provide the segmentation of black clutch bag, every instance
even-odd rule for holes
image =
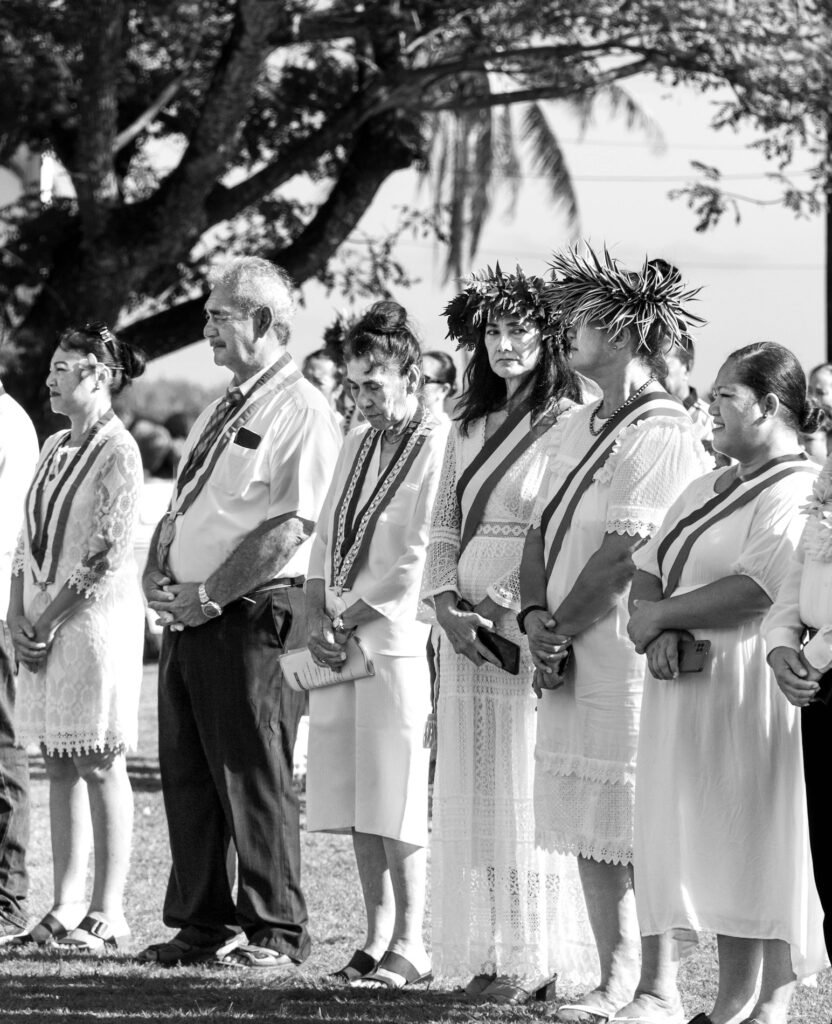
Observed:
[[[493,631],[489,630],[484,627],[479,627],[476,631],[476,637],[484,647],[498,659],[501,668],[509,674],[518,675],[520,670],[520,646]],[[461,598],[457,606],[465,612],[474,612],[472,604]]]

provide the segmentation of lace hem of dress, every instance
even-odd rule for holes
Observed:
[[[563,777],[571,776],[584,781],[622,785],[631,790],[635,789],[635,766],[627,763],[589,758],[576,754],[562,754],[536,750],[535,760],[540,770],[545,774]]]
[[[648,537],[653,535],[657,530],[660,524],[652,521],[625,519],[616,519],[607,522],[606,527],[606,532],[622,535],[626,534],[630,536],[643,536]]]
[[[536,841],[541,848],[547,851],[571,855],[606,863],[623,864],[631,864],[633,860],[633,846],[600,842],[590,837],[580,837],[568,836],[556,830],[538,827],[536,833]]]
[[[122,754],[135,748],[135,741],[120,734],[107,733],[103,738],[99,735],[74,733],[66,736],[42,733],[24,738],[26,742],[37,744],[51,756],[82,756],[99,753],[107,753]]]
[[[23,572],[25,564],[24,556],[22,550],[18,550],[14,555],[11,568],[11,574],[16,577],[21,575]]]

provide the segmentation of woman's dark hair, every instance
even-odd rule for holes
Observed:
[[[108,366],[112,372],[111,395],[117,395],[134,379],[144,372],[146,360],[143,352],[125,342],[121,342],[103,321],[92,321],[79,326],[71,326],[62,333],[59,339],[59,347],[66,351],[71,350],[94,355],[99,362]]]
[[[353,325],[348,332],[344,347],[346,359],[368,358],[371,365],[381,364],[394,366],[401,376],[405,376],[412,366],[420,364],[421,356],[420,345],[408,320],[406,309],[396,302],[387,300],[374,303]]]
[[[470,423],[504,407],[506,400],[506,382],[491,369],[484,340],[485,322],[464,375],[465,386],[458,403],[459,412],[455,419],[462,434],[467,434]],[[581,390],[578,377],[568,364],[562,344],[549,337],[541,339],[540,357],[528,392],[531,402],[532,420],[538,419],[557,400],[564,397],[577,402],[581,402]]]
[[[758,400],[770,393],[778,397],[787,415],[787,420],[795,430],[805,433],[813,433],[820,428],[822,414],[820,409],[808,398],[806,376],[796,356],[788,348],[773,342],[765,341],[748,345],[730,354],[725,362],[733,365],[738,380],[752,391]]]
[[[436,350],[423,352],[423,360],[428,357],[439,363],[439,368],[435,377],[431,377],[431,381],[437,383],[450,385],[449,396],[455,394],[457,389],[456,385],[457,371],[455,363],[453,359],[448,353]]]

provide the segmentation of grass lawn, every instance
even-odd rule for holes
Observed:
[[[455,996],[451,984],[389,995],[357,992],[326,982],[325,975],[343,964],[362,935],[363,912],[351,844],[346,837],[303,834],[304,878],[314,945],[312,956],[299,968],[290,972],[249,972],[203,966],[167,969],[135,965],[125,953],[90,958],[4,949],[0,954],[0,1024],[72,1024],[100,1020],[117,1024],[145,1021],[177,1022],[204,1019],[215,1021],[361,1022],[410,1022],[533,1021],[542,1018],[544,1003],[527,1008],[471,1007]],[[136,821],[131,873],[127,893],[127,913],[136,949],[171,934],[161,924],[161,906],[170,863],[158,768],[155,723],[155,666],[145,666],[139,753],[129,761],[135,797]],[[47,786],[39,759],[32,757],[31,910],[38,916],[48,909],[51,890]],[[689,1017],[710,1006],[715,992],[716,970],[713,940],[707,940],[682,966],[682,991]],[[825,971],[817,988],[802,987],[794,999],[790,1020],[803,1024],[828,1024],[832,1015],[832,972]]]

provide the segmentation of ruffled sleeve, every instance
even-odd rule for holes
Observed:
[[[765,489],[757,503],[745,543],[728,571],[747,576],[756,582],[773,602],[776,598],[780,587],[787,575],[790,563],[797,549],[806,520],[800,509],[810,488],[811,478],[808,471],[799,484],[793,475]]]
[[[433,597],[449,590],[459,595],[457,572],[460,546],[461,512],[456,492],[458,431],[454,427],[448,436],[436,500],[433,510],[427,554],[421,589],[421,602],[424,614],[420,614],[420,618],[432,619]]]
[[[120,568],[133,551],[133,535],[138,513],[138,505],[143,478],[138,447],[126,431],[114,437],[95,481],[94,514],[94,527],[87,553],[68,578],[67,585],[93,600],[100,595],[103,582]]]
[[[661,524],[668,509],[688,484],[713,468],[713,460],[705,451],[696,437],[689,421],[673,417],[657,417],[633,425],[622,432],[611,455],[596,477],[598,482],[610,484],[606,532],[648,537],[655,533]]]

